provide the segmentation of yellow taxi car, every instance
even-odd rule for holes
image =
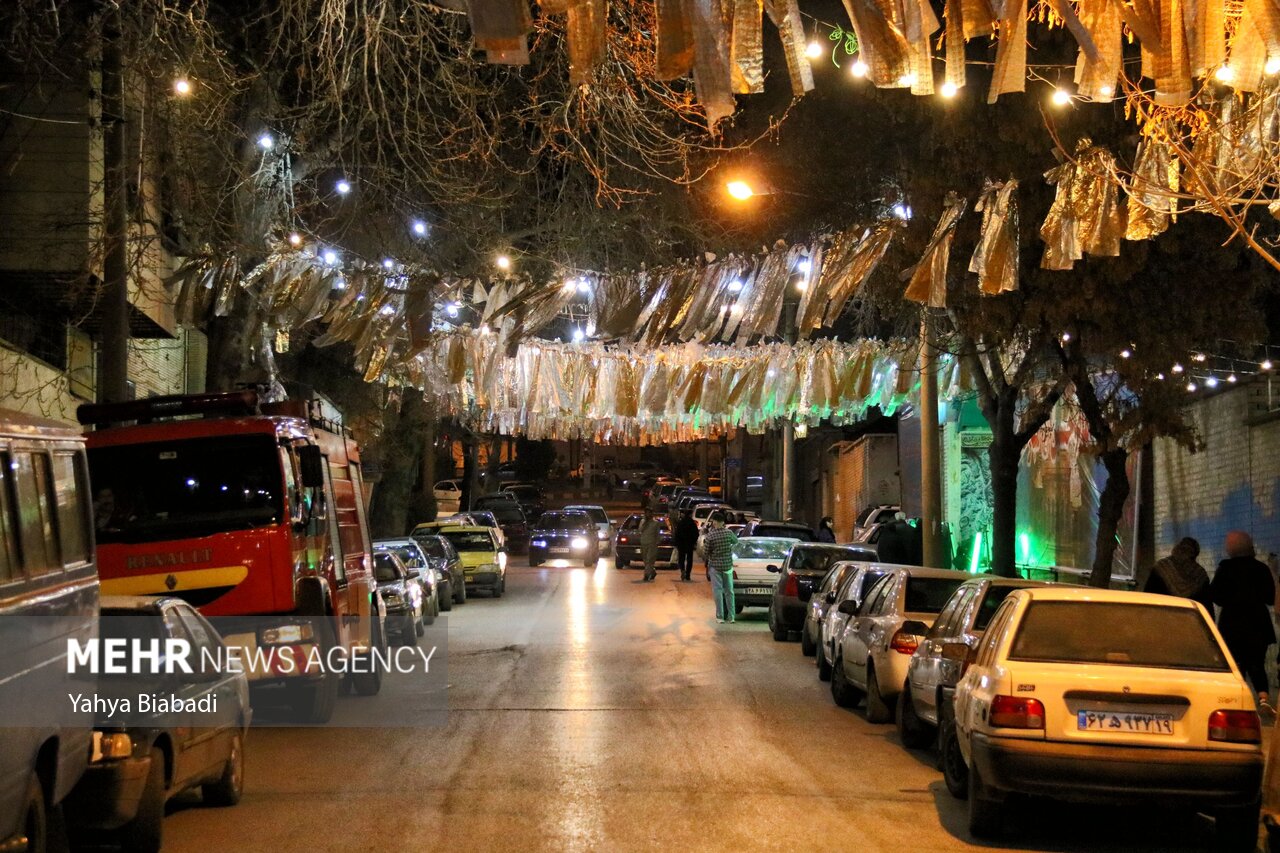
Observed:
[[[424,523],[416,526],[411,535],[439,535],[445,537],[458,553],[462,564],[467,593],[477,590],[488,590],[495,598],[501,596],[505,590],[505,570],[507,562],[506,548],[500,544],[492,528],[446,521]]]

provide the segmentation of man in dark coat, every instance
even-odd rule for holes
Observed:
[[[1211,598],[1221,609],[1217,624],[1229,651],[1243,674],[1251,683],[1264,710],[1270,710],[1268,677],[1265,666],[1265,657],[1269,646],[1277,641],[1269,609],[1275,599],[1275,585],[1269,568],[1255,558],[1254,546],[1251,537],[1243,531],[1231,531],[1226,538],[1227,559],[1221,562],[1210,585]]]
[[[686,510],[682,514],[673,534],[674,544],[677,551],[681,580],[686,581],[690,580],[699,533],[699,528],[690,511]]]

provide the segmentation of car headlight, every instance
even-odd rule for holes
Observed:
[[[393,604],[400,603],[401,599],[401,595],[396,592],[383,592],[383,600],[388,604]]]
[[[313,627],[309,624],[294,625],[283,625],[262,629],[260,633],[260,642],[265,645],[290,644],[313,640]]]
[[[546,541],[542,539],[533,539],[530,543],[531,547],[535,547],[540,548],[546,547]]]
[[[483,572],[494,572],[498,571],[499,567],[496,563],[487,563],[479,566],[477,570]]]
[[[584,537],[575,537],[571,542],[572,548],[576,550],[584,550],[588,545],[588,540]]]
[[[605,530],[598,530],[598,540],[604,540],[608,538],[608,532]]]
[[[132,755],[133,749],[132,739],[126,732],[96,732],[94,734],[94,743],[90,761],[127,758]]]

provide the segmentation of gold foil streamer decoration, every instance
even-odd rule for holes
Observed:
[[[903,31],[903,15],[899,0],[842,0],[857,38],[859,57],[868,67],[867,78],[878,87],[896,87],[902,85],[900,81],[909,74],[911,67],[908,44]]]
[[[486,51],[488,62],[507,64],[528,64],[528,35],[532,28],[532,18],[527,0],[467,0],[467,11],[477,46]]]
[[[901,228],[900,220],[885,220],[871,229],[851,228],[836,235],[823,255],[820,273],[815,279],[817,285],[810,284],[813,295],[805,307],[798,315],[798,332],[801,338],[806,338],[819,327],[830,327],[873,273],[884,256],[893,238]]]
[[[606,52],[608,0],[573,0],[568,9],[567,39],[569,60],[569,77],[572,85],[580,85],[589,81],[595,71],[605,59]]]
[[[1025,91],[1026,73],[1027,0],[1004,0],[998,18],[998,42],[996,60],[988,96],[988,103],[995,103],[1001,94]]]
[[[916,95],[929,95],[934,93],[932,50],[929,37],[940,28],[940,24],[932,8],[931,0],[903,0],[904,37],[907,44],[910,70],[908,74],[909,83],[912,93]]]
[[[965,45],[963,0],[946,0],[944,9],[945,31],[945,82],[958,89],[966,84],[965,62]]]
[[[733,114],[737,106],[732,94],[729,49],[729,39],[719,0],[685,0],[687,13],[691,23],[694,37],[694,79],[696,96],[706,112],[709,127],[714,129],[721,120]]]
[[[1019,286],[1020,260],[1019,209],[1017,195],[1018,182],[1012,178],[1006,182],[987,181],[974,209],[983,214],[979,239],[968,268],[970,272],[977,274],[980,292],[989,296],[1017,290]]]
[[[1105,148],[1094,146],[1086,136],[1077,143],[1075,158],[1045,173],[1045,180],[1057,186],[1056,197],[1039,232],[1047,245],[1041,263],[1043,269],[1069,270],[1086,253],[1099,256],[1115,256],[1119,254],[1120,241],[1125,232],[1125,215],[1119,200],[1114,158]]]
[[[807,46],[803,23],[798,6],[797,0],[765,0],[764,6],[779,35],[786,60],[793,96],[799,97],[814,89],[813,71],[806,52]]]
[[[1133,241],[1149,239],[1164,232],[1169,224],[1171,208],[1177,209],[1173,193],[1177,190],[1171,183],[1172,161],[1171,153],[1167,143],[1153,135],[1148,135],[1140,143],[1132,176],[1126,188],[1128,196],[1128,218],[1125,239]]]
[[[694,46],[694,36],[684,0],[656,0],[657,20],[656,38],[657,54],[656,79],[667,81],[677,79],[689,73],[693,66]]]
[[[944,209],[920,261],[912,268],[910,279],[903,297],[914,301],[925,303],[934,308],[945,308],[950,247],[954,236],[954,230],[967,208],[968,201],[954,192],[949,192],[944,202]]]
[[[1080,5],[1081,24],[1088,33],[1092,43],[1096,48],[1095,56],[1091,58],[1085,50],[1079,51],[1075,71],[1075,80],[1078,96],[1097,101],[1109,101],[1113,99],[1122,69],[1123,43],[1123,26],[1120,0],[1089,0]]]
[[[763,36],[762,25],[763,13],[762,0],[729,0],[733,7],[731,38],[731,74],[734,92],[741,94],[755,94],[764,92],[763,48]]]

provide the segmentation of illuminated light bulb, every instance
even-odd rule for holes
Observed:
[[[948,81],[942,84],[940,91],[941,96],[949,99],[955,97],[958,92],[958,88],[955,83]]]
[[[1119,354],[1122,359],[1126,359],[1130,358],[1132,354],[1131,350],[1127,349],[1121,350]]]
[[[185,78],[178,78],[174,83],[174,90],[177,95],[184,96],[189,95],[192,90],[191,82]]]
[[[796,270],[803,275],[809,275],[812,269],[812,265],[811,261],[807,259],[803,259],[797,263]]]
[[[562,292],[568,294],[575,292],[577,286],[575,280],[571,278],[565,281],[562,287]]]
[[[347,195],[351,190],[351,184],[345,179],[339,179],[335,185],[336,192],[341,195]]]
[[[1173,374],[1181,374],[1184,369],[1182,365],[1176,362],[1171,369]]]
[[[729,283],[727,288],[730,293],[738,293],[742,291],[744,284],[740,279],[734,279]]]
[[[288,241],[292,246],[296,247],[301,245],[302,241],[301,235],[296,232],[292,232],[288,237]]]
[[[806,56],[811,59],[816,59],[822,56],[824,52],[824,48],[822,44],[816,40],[811,40],[806,47]]]
[[[1214,74],[1215,78],[1220,82],[1225,83],[1229,83],[1233,81],[1235,77],[1235,71],[1228,65],[1225,64],[1218,67]]]
[[[583,341],[585,337],[584,331],[580,328],[574,328],[572,336],[574,342],[579,343]]]
[[[1070,93],[1061,88],[1056,88],[1051,96],[1051,102],[1056,106],[1064,106],[1070,103],[1072,99]]]
[[[767,370],[766,377],[771,378],[776,375],[776,371],[771,368]]]
[[[416,219],[411,222],[411,228],[414,234],[418,236],[426,236],[428,229],[427,224],[422,220]]]
[[[495,259],[495,265],[501,270],[506,271],[510,269],[512,265],[511,259],[506,254],[500,254]]]
[[[388,270],[394,269],[395,264],[394,260],[390,258],[385,258],[382,262],[383,267]]]
[[[910,72],[900,76],[897,81],[899,86],[907,87],[914,86],[918,79],[917,74]]]
[[[322,254],[322,259],[326,264],[331,266],[336,264],[338,260],[338,254],[333,250],[329,249],[324,251]]]
[[[446,312],[448,316],[456,318],[459,314],[460,307],[458,303],[455,302],[447,304],[446,308]]]
[[[1264,68],[1264,72],[1268,75],[1274,75],[1280,72],[1280,56],[1272,56],[1267,59]]]
[[[1165,374],[1162,372],[1156,375],[1157,380],[1163,381],[1165,378]]]
[[[797,281],[795,286],[797,291],[803,293],[806,291],[809,284],[808,278],[804,278],[798,281]]]
[[[1264,359],[1260,364],[1260,368],[1264,371],[1269,371],[1273,369],[1273,362],[1269,359]]]
[[[750,185],[744,181],[739,180],[731,181],[726,184],[726,190],[730,196],[738,200],[745,200],[749,199],[755,195],[754,191]]]
[[[1226,381],[1231,384],[1235,384],[1238,380],[1237,376],[1233,372],[1227,376]]]
[[[491,331],[488,324],[482,324],[479,331],[481,335],[488,335]]]
[[[908,206],[899,202],[892,207],[892,211],[893,215],[901,220],[906,221],[910,220],[912,216],[912,209]]]
[[[1205,362],[1207,357],[1204,353],[1195,353],[1193,356],[1193,360],[1196,362],[1201,363]]]
[[[1064,332],[1061,336],[1061,340],[1065,343],[1070,341],[1073,338],[1069,332]]]
[[[1112,86],[1104,84],[1099,89],[1099,93],[1104,97],[1110,97],[1113,95],[1114,91]]]
[[[338,290],[346,290],[347,284],[344,277],[338,277],[334,283],[334,288]]]
[[[1186,386],[1186,390],[1189,392],[1195,392],[1198,387],[1194,381],[1189,381]]]
[[[390,305],[385,305],[379,312],[384,316],[389,316],[394,315],[395,311],[394,307]]]
[[[590,293],[592,288],[589,282],[585,279],[579,279],[576,288],[579,293]]]
[[[270,150],[274,147],[275,141],[272,135],[268,133],[262,133],[257,140],[257,145],[264,150]]]
[[[850,67],[850,72],[853,77],[861,79],[866,77],[869,71],[867,64],[860,59],[857,59]]]
[[[1214,376],[1210,376],[1205,379],[1204,383],[1207,387],[1211,388],[1215,388],[1219,385],[1219,380]]]

